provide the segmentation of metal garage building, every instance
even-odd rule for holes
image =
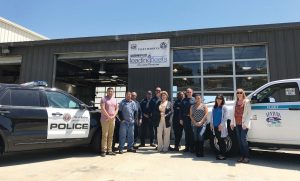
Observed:
[[[163,89],[173,93],[191,86],[197,92],[201,93],[208,98],[218,93],[223,93],[229,98],[233,98],[235,88],[244,87],[248,93],[267,82],[274,80],[300,77],[300,23],[275,24],[218,28],[140,34],[64,39],[11,43],[0,43],[1,52],[0,56],[7,58],[17,56],[22,58],[19,83],[35,80],[46,80],[49,84],[66,90],[84,101],[93,100],[95,96],[101,97],[105,92],[104,87],[112,86],[119,90],[117,97],[122,97],[125,89],[137,91],[139,95],[143,95],[149,89],[154,90],[155,86],[159,86]],[[157,39],[167,39],[170,43],[170,62],[168,67],[128,68],[128,53],[130,41],[149,40]]]

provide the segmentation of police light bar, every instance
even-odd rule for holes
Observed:
[[[21,84],[23,86],[38,87],[38,86],[47,87],[48,85],[46,81],[32,81],[30,82],[29,82]]]

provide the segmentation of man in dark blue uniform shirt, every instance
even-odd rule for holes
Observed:
[[[153,146],[154,134],[154,129],[153,124],[151,120],[151,114],[150,103],[152,96],[152,91],[148,90],[150,91],[147,91],[146,98],[141,101],[140,106],[141,104],[142,115],[142,119],[140,135],[141,143],[139,146],[140,147],[145,147],[145,140],[148,132],[149,136],[150,142],[151,143],[149,144]]]
[[[189,87],[186,91],[186,96],[181,103],[180,110],[181,108],[180,115],[180,119],[181,117],[180,123],[183,125],[185,133],[185,148],[184,152],[189,152],[187,151],[193,152],[194,150],[194,138],[193,131],[191,123],[191,120],[189,116],[190,111],[190,107],[195,104],[195,98],[191,95],[193,95],[193,90],[190,88]]]
[[[173,127],[175,138],[175,146],[174,150],[177,151],[179,151],[180,147],[180,141],[182,137],[183,125],[180,124],[180,116],[181,106],[182,100],[183,100],[185,96],[183,92],[178,92],[177,95],[177,99],[174,103],[173,109],[174,107],[173,123]]]

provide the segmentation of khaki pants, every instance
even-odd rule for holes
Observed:
[[[110,120],[102,121],[101,120],[102,133],[101,150],[103,152],[112,152],[112,146],[114,131],[115,123],[115,119],[108,119]]]
[[[158,145],[157,149],[159,152],[164,151],[162,152],[167,152],[169,147],[170,141],[170,135],[171,127],[166,128],[165,120],[160,120],[159,126],[157,128],[157,139]]]

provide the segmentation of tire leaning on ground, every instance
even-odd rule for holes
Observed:
[[[92,139],[90,146],[93,152],[97,154],[99,154],[101,150],[101,132],[99,128],[95,133]]]
[[[238,150],[238,145],[236,137],[235,129],[233,130],[231,130],[230,125],[230,120],[227,120],[228,135],[225,139],[226,149],[226,155],[229,156],[233,156],[237,154]],[[214,135],[210,137],[210,146],[213,151],[215,151],[219,150],[219,147],[217,138]]]

